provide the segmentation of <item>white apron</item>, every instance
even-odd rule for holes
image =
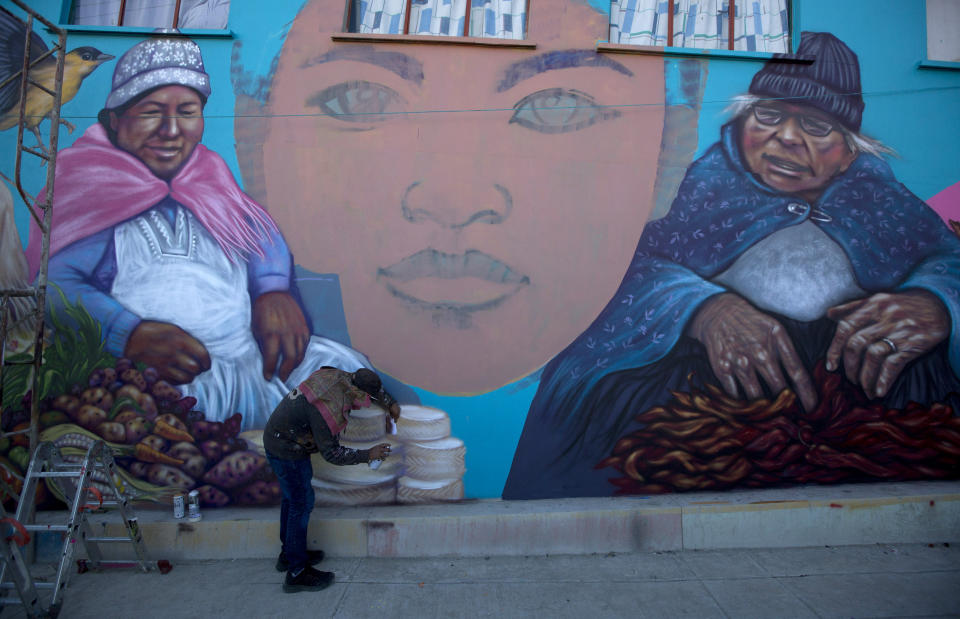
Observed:
[[[275,376],[270,382],[262,377],[262,356],[251,330],[251,303],[247,286],[246,262],[232,263],[214,239],[188,210],[178,206],[174,227],[156,208],[117,226],[114,235],[118,271],[111,290],[112,296],[126,308],[146,320],[173,323],[205,345],[211,359],[211,369],[199,375],[191,383],[177,386],[184,395],[198,398],[197,409],[205,412],[208,420],[222,421],[238,411],[243,415],[243,430],[263,428],[269,416],[285,394],[323,364],[350,371],[369,366],[369,362],[353,349],[328,339],[312,335],[303,361],[291,374],[285,383]]]

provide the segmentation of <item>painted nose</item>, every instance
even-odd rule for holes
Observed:
[[[172,138],[177,137],[180,133],[179,123],[180,119],[175,112],[165,116],[160,119],[161,124],[158,130],[159,134],[165,137]]]
[[[796,117],[791,116],[782,122],[778,128],[778,136],[783,142],[792,144],[801,142],[802,138],[802,130]]]
[[[405,220],[412,223],[431,222],[444,228],[455,230],[459,230],[476,223],[499,224],[506,220],[513,208],[513,199],[506,187],[495,183],[480,187],[475,190],[471,188],[464,190],[456,187],[442,188],[439,181],[432,182],[416,181],[406,188],[401,201],[402,214]]]

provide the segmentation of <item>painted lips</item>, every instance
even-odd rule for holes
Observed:
[[[810,173],[811,171],[809,167],[786,159],[763,153],[762,158],[770,164],[777,168],[789,173]]]
[[[158,145],[148,145],[147,147],[154,155],[157,159],[166,160],[170,160],[175,158],[182,152],[182,146]]]
[[[530,283],[529,277],[515,271],[499,260],[479,250],[469,250],[462,254],[449,254],[433,249],[424,249],[388,267],[378,269],[378,278],[394,296],[427,309],[447,309],[463,311],[472,311],[493,308]],[[440,300],[426,300],[411,292],[418,281],[427,278],[450,280],[466,280],[470,278],[489,283],[480,294],[484,297],[468,301]]]

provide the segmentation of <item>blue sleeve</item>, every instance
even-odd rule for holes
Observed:
[[[901,290],[912,288],[919,288],[927,290],[939,298],[948,311],[951,322],[948,351],[949,351],[949,361],[955,375],[960,379],[960,240],[944,226],[941,248],[923,260],[896,289]]]
[[[81,304],[90,315],[102,325],[105,350],[116,357],[122,357],[130,334],[140,324],[141,318],[125,308],[108,293],[116,273],[116,259],[113,238],[113,227],[71,244],[51,257],[49,263],[48,280],[60,291],[52,290],[48,295],[49,306],[59,317],[66,318],[63,301],[68,301],[73,304]]]
[[[248,280],[248,287],[251,299],[254,300],[264,293],[276,291],[288,291],[291,285],[292,263],[292,257],[283,236],[278,229],[272,229],[265,237],[261,238],[258,244],[263,253],[262,257],[254,253],[249,255],[247,264]]]
[[[541,382],[555,381],[560,392],[566,390],[560,385],[572,385],[579,381],[582,388],[573,396],[577,399],[582,398],[592,385],[604,375],[630,367],[641,367],[657,361],[669,353],[683,334],[687,324],[707,299],[727,290],[704,279],[688,268],[658,257],[646,257],[635,261],[616,295],[591,326],[563,353],[550,363]]]

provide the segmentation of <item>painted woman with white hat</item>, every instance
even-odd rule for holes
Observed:
[[[312,368],[328,365],[352,371],[370,364],[352,348],[311,334],[300,305],[291,292],[292,257],[282,236],[267,211],[241,190],[224,161],[200,143],[204,127],[203,109],[211,90],[198,45],[184,37],[146,39],[125,53],[115,69],[111,91],[96,123],[58,157],[49,280],[63,290],[68,301],[81,303],[102,326],[106,351],[156,368],[161,378],[178,385],[181,393],[198,398],[197,407],[215,421],[242,412],[244,429],[262,428],[268,414],[292,386],[306,378]],[[33,227],[27,253],[33,274],[37,271],[40,248],[39,230]]]

